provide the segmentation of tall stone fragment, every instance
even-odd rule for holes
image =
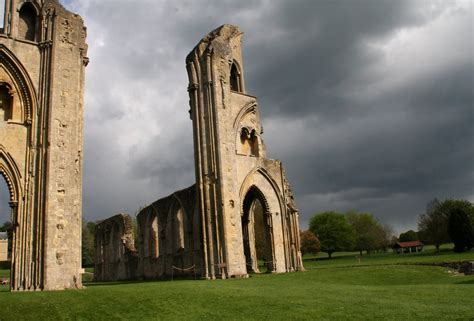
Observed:
[[[80,17],[66,10],[55,0],[6,0],[4,22],[0,32],[0,173],[6,180],[10,193],[11,216],[14,225],[11,273],[11,289],[15,291],[30,290],[53,290],[81,288],[82,163],[83,139],[83,109],[84,71],[87,61],[86,30]]]
[[[281,273],[303,269],[299,240],[298,214],[289,185],[280,161],[266,158],[266,149],[262,139],[263,129],[261,125],[259,109],[256,98],[246,93],[241,45],[242,32],[236,26],[224,25],[204,37],[186,59],[189,82],[190,112],[193,123],[196,181],[199,208],[203,229],[204,277],[209,278],[238,276],[257,271],[257,259],[264,260],[268,271]],[[262,221],[262,254],[257,258],[257,220]],[[263,219],[255,210],[258,202],[263,212]]]
[[[291,189],[280,161],[267,158],[262,136],[263,132],[258,105],[255,97],[246,93],[245,86],[241,42],[242,33],[236,26],[224,25],[204,37],[186,59],[189,82],[190,113],[193,127],[196,184],[159,200],[141,210],[137,216],[139,265],[137,277],[148,278],[164,278],[176,275],[185,276],[197,275],[209,279],[247,276],[251,273],[271,272],[279,273],[303,270],[300,248],[298,213]],[[96,279],[106,280],[97,274]]]

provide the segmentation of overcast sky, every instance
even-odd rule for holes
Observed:
[[[417,218],[431,198],[462,198],[474,201],[473,5],[471,1],[333,1],[299,0],[203,1],[73,0],[64,2],[67,8],[80,14],[87,24],[90,63],[87,68],[86,93],[84,184],[84,218],[88,220],[104,219],[119,212],[134,213],[142,206],[194,183],[192,124],[189,118],[185,56],[206,33],[225,23],[238,25],[244,33],[243,44],[244,66],[247,92],[258,97],[269,157],[283,160],[301,215],[303,228],[314,213],[329,210],[346,211],[350,209],[371,212],[382,222],[392,224],[399,232],[416,226]],[[0,186],[0,211],[6,212],[7,194],[4,182]]]

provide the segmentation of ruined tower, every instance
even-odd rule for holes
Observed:
[[[12,244],[11,289],[15,291],[26,290],[55,290],[81,287],[82,164],[84,68],[87,64],[86,30],[80,17],[67,11],[55,0],[0,0],[0,5],[5,5],[3,24],[0,28],[0,172],[7,183],[10,194],[11,217],[14,227]]]
[[[137,278],[156,279],[176,276],[199,277],[208,279],[238,277],[261,272],[279,273],[303,270],[300,248],[298,213],[281,161],[266,158],[266,150],[262,138],[263,131],[256,97],[246,94],[241,49],[242,34],[236,26],[224,25],[203,38],[187,57],[186,62],[189,79],[190,114],[193,127],[196,184],[160,199],[140,210],[137,216],[138,234],[138,248],[136,252],[122,241],[131,237],[121,227],[126,216],[118,215],[96,225],[96,242],[95,279],[100,281],[123,280]],[[138,272],[134,272],[135,256],[138,256]]]
[[[186,59],[189,82],[190,110],[193,126],[197,198],[202,225],[203,253],[203,275],[208,278],[236,276],[258,271],[257,253],[260,247],[261,254],[258,260],[264,261],[269,272],[286,272],[302,269],[299,239],[298,214],[289,185],[286,179],[283,167],[280,161],[266,158],[266,150],[262,138],[263,131],[260,120],[259,108],[255,97],[246,93],[241,44],[242,33],[236,26],[224,25],[204,37]],[[257,236],[258,219],[262,228]],[[260,207],[261,215],[255,210]],[[260,236],[261,240],[259,246],[257,240]]]

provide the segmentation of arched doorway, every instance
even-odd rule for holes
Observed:
[[[0,291],[10,291],[11,262],[12,254],[13,228],[12,220],[11,198],[10,191],[3,175],[0,175]]]
[[[273,271],[273,257],[272,238],[269,208],[264,195],[257,187],[252,186],[246,194],[243,201],[242,224],[242,228],[244,247],[244,251],[247,269],[247,273],[254,273],[269,272]]]

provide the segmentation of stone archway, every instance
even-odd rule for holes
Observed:
[[[4,234],[0,239],[0,269],[10,269],[11,257],[11,251],[13,232],[12,217],[14,208],[11,207],[12,204],[11,199],[11,193],[4,177],[0,173],[0,227],[3,228],[0,233],[0,234]]]
[[[258,273],[262,272],[259,266],[261,263],[268,273],[273,271],[273,247],[271,227],[271,214],[266,200],[264,195],[256,186],[252,186],[246,194],[243,201],[242,222],[242,235],[247,273]]]
[[[19,281],[17,277],[20,268],[18,258],[22,255],[21,250],[22,234],[20,229],[18,229],[20,217],[17,213],[21,213],[23,206],[22,202],[18,202],[20,191],[20,175],[17,167],[14,161],[11,157],[9,153],[6,152],[4,147],[0,144],[0,175],[6,184],[9,196],[10,218],[12,224],[11,235],[9,235],[10,265],[10,278],[11,288],[14,289],[18,286]]]
[[[246,262],[248,272],[259,272],[256,265],[258,261],[264,261],[266,270],[270,272],[286,272],[285,245],[284,247],[285,239],[282,218],[283,207],[282,206],[281,194],[276,185],[268,175],[266,171],[261,168],[257,168],[249,173],[242,185],[240,191],[242,223],[243,251]],[[262,223],[260,241],[256,238],[254,242],[252,239],[255,228],[259,222],[254,219],[259,218]],[[263,243],[265,250],[259,255],[255,251],[252,255],[253,247],[257,251],[258,242]],[[262,210],[261,217],[255,216],[255,213],[259,214],[258,209],[259,203]]]

